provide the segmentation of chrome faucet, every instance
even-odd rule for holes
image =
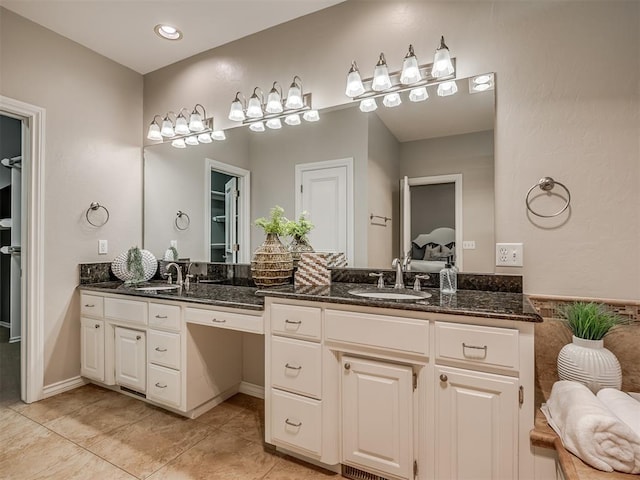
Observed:
[[[171,280],[171,275],[169,272],[170,267],[175,267],[177,274],[177,278],[176,283],[180,286],[184,285],[183,284],[182,270],[180,266],[176,262],[172,262],[168,264],[165,266],[169,279],[168,283],[172,283]]]
[[[392,267],[396,269],[396,277],[394,287],[396,289],[404,289],[405,287],[403,277],[404,277],[403,266],[403,261],[399,258],[395,258],[392,262]]]

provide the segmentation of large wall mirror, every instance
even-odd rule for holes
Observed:
[[[444,242],[439,257],[455,258],[463,271],[485,273],[494,272],[494,147],[495,89],[470,94],[470,80],[457,79],[458,93],[447,97],[438,97],[433,86],[426,101],[413,103],[403,96],[403,104],[394,108],[379,107],[375,112],[361,113],[356,103],[320,110],[320,121],[254,133],[245,127],[226,130],[226,140],[178,149],[167,143],[144,147],[144,247],[161,258],[171,241],[176,241],[180,256],[202,261],[250,262],[251,253],[264,239],[264,233],[252,224],[256,218],[268,215],[271,206],[280,205],[291,219],[305,207],[318,227],[311,233],[311,243],[322,244],[327,237],[344,243],[351,267],[390,268],[392,259],[412,251],[415,268],[420,269],[430,261],[428,249],[434,250],[433,241],[417,246],[411,240],[430,239],[427,235],[440,228],[453,229],[453,242]],[[345,166],[346,196],[344,203],[312,201],[301,186],[324,172]],[[339,211],[344,208],[349,211],[340,216],[342,240],[331,237],[325,223],[337,216],[322,210],[328,204]],[[322,199],[323,192],[335,191],[319,188],[317,198]],[[189,220],[177,216],[179,212],[187,213]]]

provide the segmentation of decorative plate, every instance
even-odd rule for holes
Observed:
[[[127,261],[128,251],[125,251],[117,256],[113,261],[111,265],[111,269],[116,277],[123,281],[133,280],[134,274],[127,269]],[[153,277],[157,269],[158,265],[157,259],[155,257],[149,250],[141,250],[142,262],[144,272],[143,281],[147,281]]]

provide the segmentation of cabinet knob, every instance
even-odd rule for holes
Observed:
[[[96,324],[94,325],[96,329],[100,328],[100,325],[98,324]]]
[[[350,370],[351,366],[350,363],[345,363],[344,366],[345,370]]]
[[[136,340],[140,340],[141,338],[140,334],[139,336],[138,334],[136,337]]]
[[[448,380],[448,379],[447,375],[443,374],[439,374],[441,375],[439,377],[441,382],[447,382]]]

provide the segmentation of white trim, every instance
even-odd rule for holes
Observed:
[[[347,189],[346,196],[347,204],[346,219],[347,227],[346,231],[347,235],[347,249],[346,253],[348,265],[355,266],[354,247],[354,234],[355,228],[354,221],[354,169],[352,156],[346,158],[295,165],[295,182],[294,186],[295,196],[295,218],[298,218],[302,211],[302,193],[299,187],[302,181],[301,177],[304,171],[325,169],[339,167],[346,167],[347,173]]]
[[[43,398],[48,398],[85,385],[89,382],[84,379],[80,376],[71,378],[48,385],[43,388]]]
[[[238,392],[246,394],[255,397],[263,399],[265,398],[265,390],[264,386],[257,385],[244,381],[242,381],[239,386]]]
[[[46,111],[42,108],[0,95],[0,112],[14,116],[23,120],[23,188],[23,216],[27,220],[22,223],[22,312],[23,340],[21,344],[21,398],[28,404],[43,398],[44,378],[44,205],[45,192],[44,188],[45,168],[45,127]]]
[[[455,258],[457,267],[461,272],[463,269],[463,250],[462,246],[463,240],[463,216],[462,173],[454,174],[430,176],[409,178],[408,183],[409,187],[414,186],[449,183],[454,183],[455,187],[455,240],[456,244],[455,248],[456,252]],[[403,239],[404,246],[406,239]]]
[[[250,205],[251,175],[249,171],[239,167],[208,158],[205,158],[205,173],[204,177],[205,183],[205,206],[204,210],[205,214],[205,244],[204,257],[210,261],[211,222],[210,217],[211,200],[210,196],[211,186],[211,170],[234,176],[238,178],[238,188],[240,193],[238,209],[239,223],[238,242],[240,246],[237,263],[249,263],[251,258],[250,235]]]

